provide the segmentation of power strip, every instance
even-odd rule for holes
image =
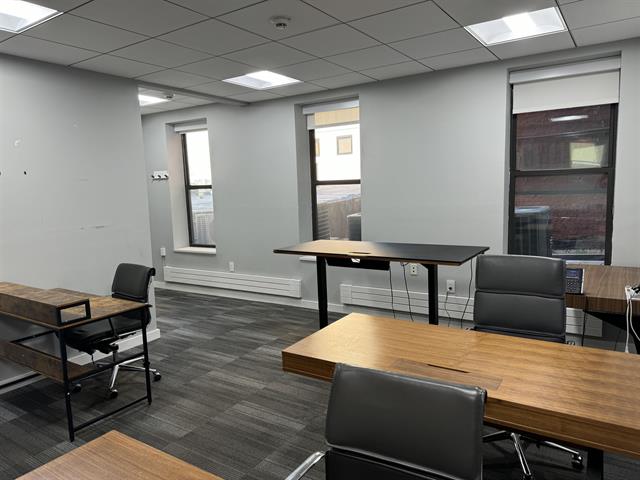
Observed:
[[[630,330],[636,338],[640,341],[640,337],[634,328],[633,321],[633,299],[636,297],[640,297],[640,284],[633,287],[629,285],[625,286],[625,297],[627,302],[626,317],[626,332],[625,353],[629,353],[629,346]]]

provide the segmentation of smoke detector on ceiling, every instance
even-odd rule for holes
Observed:
[[[274,16],[270,18],[270,22],[276,29],[281,30],[285,30],[288,28],[290,21],[291,23],[291,18],[286,16],[278,15],[279,16]]]

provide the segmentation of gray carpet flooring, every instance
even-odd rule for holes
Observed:
[[[112,429],[120,431],[229,480],[261,480],[282,479],[310,453],[323,447],[324,416],[330,384],[282,372],[280,354],[282,349],[314,331],[316,326],[316,312],[305,309],[157,289],[156,294],[158,323],[163,337],[151,344],[152,365],[162,371],[163,379],[153,385],[154,402],[151,406],[143,405],[119,414],[80,432],[74,445],[68,442],[61,387],[51,381],[43,380],[0,396],[0,478],[14,478]],[[106,398],[106,375],[84,382],[82,391],[72,397],[78,422],[142,395],[144,387],[143,376],[133,372],[124,372],[119,383],[120,396],[113,401]],[[538,480],[575,480],[584,478],[584,473],[572,471],[568,457],[543,447],[531,445],[526,452]],[[489,480],[520,479],[518,464],[507,442],[485,446],[485,478]],[[640,480],[640,462],[619,456],[605,454],[605,478],[609,480]],[[321,465],[309,478],[324,478]]]

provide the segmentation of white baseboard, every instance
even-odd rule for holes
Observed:
[[[393,298],[390,289],[346,284],[340,284],[340,291],[342,304],[359,306],[381,310],[401,312],[410,312],[426,315],[428,314],[428,294],[424,292],[409,291],[409,296],[404,289],[399,290],[393,289]],[[439,311],[439,317],[444,318],[450,317],[458,323],[461,317],[466,322],[473,322],[474,299],[462,296],[448,295],[439,295],[438,301]],[[566,326],[566,333],[581,335],[583,324],[583,311],[567,307]],[[598,338],[603,336],[602,321],[589,315],[585,331],[586,336]]]
[[[390,289],[340,284],[341,303],[329,303],[327,308],[330,312],[347,314],[353,312],[357,312],[390,316],[392,311]],[[293,306],[316,310],[318,305],[317,300],[297,299],[278,296],[237,291],[193,285],[179,284],[171,282],[153,281],[156,288],[215,296],[227,297],[259,302]],[[451,318],[454,325],[458,325],[464,311],[464,325],[471,326],[473,319],[473,297],[467,302],[467,296],[439,295],[439,318]],[[394,297],[393,308],[398,318],[409,319],[409,308],[406,291],[394,289]],[[428,315],[428,295],[424,292],[410,291],[411,307],[411,312],[415,314]],[[568,308],[566,331],[570,334],[581,335],[583,314],[581,310]],[[588,316],[585,335],[594,338],[601,338],[603,332],[602,321],[594,317]]]
[[[181,284],[172,282],[158,281],[153,280],[155,289],[162,289],[207,295],[210,296],[215,296],[267,303],[300,307],[310,309],[317,309],[318,302],[310,300],[300,299],[242,291],[236,291],[218,288],[194,285]],[[330,303],[328,309],[333,312],[347,312],[344,305]]]
[[[165,283],[176,283],[239,291],[297,298],[301,298],[301,280],[294,278],[275,277],[214,270],[206,270],[168,266],[164,266],[163,270]]]
[[[0,386],[0,394],[8,392],[43,379],[44,377],[40,375],[34,376],[34,372],[29,372],[5,379]],[[140,333],[128,337],[118,342],[119,348],[118,352],[123,352],[142,345],[142,334]],[[82,365],[90,363],[92,360],[91,356],[83,352],[71,353],[67,359],[71,362]],[[157,328],[147,331],[148,343],[161,338],[160,330]],[[96,360],[102,359],[110,356],[97,351],[92,358]],[[3,387],[4,384],[12,384],[9,386]]]

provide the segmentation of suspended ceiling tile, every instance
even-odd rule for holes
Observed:
[[[222,21],[275,40],[311,31],[338,23],[337,20],[314,8],[298,0],[267,0],[267,1],[256,4],[220,17]],[[270,22],[270,18],[275,16],[285,16],[291,19],[287,28],[282,30],[278,29]]]
[[[352,22],[350,25],[382,42],[386,43],[460,27],[457,23],[432,2],[426,2],[376,15]]]

